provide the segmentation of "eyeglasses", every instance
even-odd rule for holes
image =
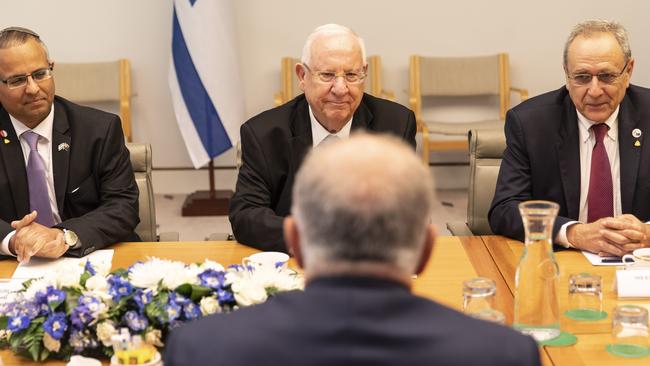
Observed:
[[[364,81],[366,74],[362,71],[358,71],[339,72],[337,73],[329,71],[312,71],[307,64],[301,64],[312,74],[318,76],[318,79],[323,83],[330,83],[334,82],[336,78],[341,77],[344,79],[347,84],[358,84]]]
[[[628,59],[620,73],[610,73],[612,72],[605,73],[601,73],[594,75],[587,73],[580,73],[572,75],[567,75],[568,78],[572,80],[574,84],[581,86],[589,85],[595,76],[598,80],[598,81],[604,84],[612,84],[616,82],[624,73],[628,65],[629,61]]]
[[[6,84],[9,89],[14,89],[22,87],[27,84],[28,77],[31,77],[35,82],[39,82],[52,78],[53,64],[49,64],[47,68],[38,69],[29,74],[23,75],[14,76],[9,78],[5,80],[0,80],[2,83]]]

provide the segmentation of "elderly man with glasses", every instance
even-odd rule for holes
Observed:
[[[331,140],[347,138],[351,131],[362,130],[391,134],[401,138],[415,147],[416,121],[412,111],[396,103],[374,97],[363,92],[367,66],[363,40],[348,28],[333,23],[316,28],[308,37],[303,49],[301,62],[295,66],[303,94],[281,106],[264,112],[252,118],[241,126],[242,156],[242,165],[230,207],[230,220],[235,237],[241,243],[264,250],[287,251],[282,232],[282,220],[290,213],[292,189],[295,175],[308,151]]]
[[[35,32],[21,27],[11,27],[0,31],[0,238],[0,256],[14,255],[21,261],[28,261],[32,256],[55,258],[63,255],[82,256],[115,242],[139,240],[133,230],[138,222],[138,192],[118,116],[75,104],[55,95],[54,64],[49,58],[46,46]]]
[[[510,110],[506,117],[505,133],[507,141],[493,202],[489,214],[490,226],[495,233],[523,240],[524,230],[517,206],[520,202],[534,199],[549,200],[559,203],[560,209],[553,231],[555,243],[567,247],[573,247],[602,255],[620,256],[638,248],[650,246],[650,226],[646,223],[650,218],[650,149],[645,140],[650,133],[650,90],[629,84],[635,63],[632,57],[627,32],[620,24],[601,20],[589,20],[577,25],[565,43],[563,63],[567,86],[531,99]]]

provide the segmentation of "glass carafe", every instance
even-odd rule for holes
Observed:
[[[524,333],[532,336],[538,341],[544,341],[557,337],[560,333],[560,316],[558,300],[559,268],[553,252],[552,243],[552,229],[559,208],[558,204],[547,201],[529,201],[518,204],[525,230],[525,248],[516,272],[515,309],[513,327]]]

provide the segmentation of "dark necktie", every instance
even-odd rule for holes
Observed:
[[[40,136],[32,131],[25,131],[22,136],[28,144],[30,149],[27,166],[27,173],[30,204],[30,211],[37,211],[37,222],[45,226],[50,227],[55,224],[49,198],[47,179],[47,172],[43,160],[38,152],[37,145]]]
[[[604,139],[609,128],[605,123],[599,123],[592,126],[591,128],[594,132],[596,140],[592,153],[591,160],[590,175],[588,197],[588,222],[592,222],[604,217],[613,217],[613,185],[610,164],[604,144]]]

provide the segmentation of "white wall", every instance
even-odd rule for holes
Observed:
[[[279,87],[279,61],[282,56],[299,55],[306,35],[317,25],[334,22],[350,26],[365,39],[369,54],[380,54],[383,58],[385,88],[395,91],[399,102],[406,103],[408,56],[412,54],[456,56],[493,53],[503,51],[510,53],[511,84],[528,88],[533,96],[562,85],[561,54],[564,41],[572,25],[584,19],[596,17],[618,20],[630,31],[633,54],[637,61],[632,82],[650,87],[650,49],[645,45],[650,34],[650,2],[627,0],[616,2],[600,0],[561,1],[483,0],[470,1],[382,0],[332,0],[328,1],[294,0],[236,0],[235,13],[247,117],[272,106],[272,95]],[[49,46],[52,57],[59,62],[99,61],[127,57],[132,62],[135,97],[133,105],[134,141],[149,142],[154,146],[154,167],[191,167],[190,161],[175,122],[166,83],[170,51],[172,4],[171,0],[60,0],[54,1],[36,0],[3,1],[0,13],[0,27],[15,25],[26,26],[38,32]],[[188,192],[209,185],[205,172],[160,171],[153,176],[156,192]],[[219,187],[234,187],[233,172],[220,171],[217,177]],[[218,159],[218,165],[233,165],[232,153]]]

